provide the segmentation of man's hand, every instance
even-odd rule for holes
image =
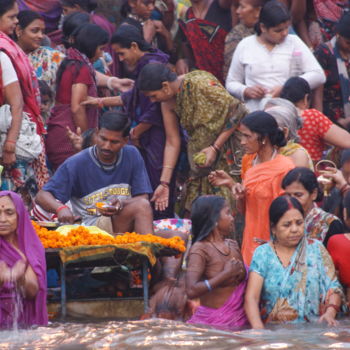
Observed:
[[[69,208],[67,207],[66,207],[62,209],[57,213],[58,222],[63,223],[74,224],[75,220],[75,218],[73,214]]]

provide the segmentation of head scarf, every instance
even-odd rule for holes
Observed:
[[[225,204],[225,200],[223,197],[211,195],[206,196],[200,196],[193,202],[191,212],[193,242],[200,241],[206,238],[211,233],[219,219],[221,211]]]
[[[8,191],[0,191],[0,197],[9,196],[12,200],[15,206],[17,213],[17,227],[18,245],[20,250],[26,257],[28,262],[37,276],[39,287],[38,293],[34,299],[23,299],[23,315],[20,315],[20,325],[26,327],[33,325],[47,325],[48,319],[46,304],[46,268],[45,251],[33,227],[28,213],[20,196],[14,192]],[[5,240],[0,237],[0,260],[5,262],[9,267],[13,267],[18,260],[22,259],[18,252]],[[0,305],[0,328],[5,325],[2,324],[3,320],[2,310]],[[4,295],[0,289],[0,304],[2,298],[8,297],[8,295]]]

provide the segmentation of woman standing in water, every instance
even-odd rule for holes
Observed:
[[[243,296],[246,288],[247,272],[237,242],[228,238],[233,228],[234,220],[229,206],[223,197],[215,196],[203,196],[196,199],[193,203],[191,215],[193,239],[194,243],[189,253],[186,275],[186,290],[188,298],[200,298],[200,305],[196,310],[194,314],[188,322],[219,326],[230,329],[244,326],[247,322],[243,306]]]
[[[264,328],[264,323],[275,322],[279,323],[288,322],[295,323],[316,320],[327,322],[330,327],[336,325],[336,316],[341,307],[343,294],[341,286],[337,279],[335,269],[331,258],[322,244],[316,240],[308,239],[304,234],[304,212],[300,203],[294,198],[287,196],[282,196],[275,199],[270,206],[269,213],[272,236],[272,240],[256,249],[251,263],[247,290],[245,296],[245,309],[250,323],[253,328]]]
[[[28,327],[32,325],[47,325],[48,319],[46,304],[46,265],[44,248],[36,234],[22,200],[17,194],[9,191],[2,191],[0,194],[0,328],[12,328],[16,322],[21,327]],[[18,318],[15,320],[16,310],[18,306]]]

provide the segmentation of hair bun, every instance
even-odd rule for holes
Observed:
[[[278,147],[282,147],[286,145],[287,142],[283,131],[281,128],[278,128],[276,131],[276,132],[271,141],[272,141],[272,144]]]

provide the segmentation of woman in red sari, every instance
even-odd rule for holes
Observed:
[[[23,111],[27,113],[31,121],[35,123],[37,135],[42,136],[45,131],[40,113],[40,107],[39,103],[40,95],[37,82],[34,71],[26,55],[9,36],[13,34],[15,28],[17,23],[18,6],[15,0],[0,0],[0,106],[9,105],[11,110],[12,120],[4,141],[1,147],[2,159],[1,164],[5,166],[5,171],[2,177],[2,189],[7,189],[15,191],[21,191],[25,188],[32,195],[45,184],[48,179],[48,174],[45,159],[45,151],[43,146],[39,156],[36,155],[31,158],[23,159],[16,157],[16,145],[18,148],[18,139],[22,122]]]
[[[95,73],[91,64],[101,56],[103,47],[108,41],[108,34],[102,29],[96,25],[92,24],[85,24],[78,28],[74,36],[74,45],[67,50],[66,57],[62,63],[57,74],[56,102],[49,119],[47,123],[48,127],[48,133],[46,141],[47,153],[48,158],[51,165],[54,170],[69,157],[75,153],[72,145],[66,133],[67,127],[75,131],[79,126],[82,132],[88,129],[97,127],[98,123],[98,109],[95,107],[85,107],[80,104],[89,96],[97,97],[97,91]]]
[[[232,22],[230,8],[231,2],[224,0],[191,0],[192,6],[187,10],[184,21],[179,20],[180,30],[179,36],[182,42],[182,52],[176,66],[178,74],[186,74],[192,67],[212,73],[222,84],[223,82],[224,48],[226,35],[231,30]]]

